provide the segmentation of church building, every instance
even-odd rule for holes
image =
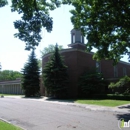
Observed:
[[[95,68],[100,72],[103,74],[104,78],[111,81],[113,80],[117,80],[122,77],[126,75],[130,76],[130,64],[126,62],[121,61],[115,66],[113,66],[113,61],[109,60],[102,60],[99,62],[98,62],[92,58],[94,53],[92,52],[85,52],[86,46],[84,43],[84,38],[80,31],[75,29],[72,29],[71,32],[71,44],[68,45],[69,48],[61,50],[60,52],[61,54],[64,58],[65,65],[68,66],[68,71],[70,83],[69,86],[69,94],[71,98],[73,98],[77,97],[78,93],[78,81],[80,76],[85,72]],[[42,67],[43,69],[45,65],[47,61],[48,61],[51,54],[49,53],[42,57]],[[41,91],[43,95],[46,95],[44,85],[42,88],[41,86]]]

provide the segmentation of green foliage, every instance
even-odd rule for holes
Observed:
[[[49,47],[45,47],[41,52],[41,57],[45,56],[44,55],[55,51],[55,45],[51,44],[49,45],[47,46]],[[59,50],[63,49],[63,47],[64,46],[60,45],[58,47]]]
[[[111,82],[108,87],[108,88],[112,88],[111,89],[116,87],[115,83],[113,82]]]
[[[22,76],[22,74],[20,72],[11,70],[2,70],[4,71],[0,71],[0,81],[9,80],[15,80],[17,78],[21,78]]]
[[[56,9],[55,8],[60,6],[60,1],[58,0],[52,0],[48,1],[44,0],[30,0],[28,3],[28,0],[12,0],[12,2],[11,11],[14,12],[16,11],[19,12],[17,13],[22,15],[21,18],[21,20],[16,20],[14,23],[15,30],[16,29],[18,29],[18,33],[15,34],[15,36],[26,43],[26,45],[25,49],[27,50],[34,49],[36,45],[37,47],[42,38],[40,34],[41,32],[42,27],[46,28],[47,31],[50,32],[52,31],[52,27],[53,23],[52,19],[49,15],[49,11],[52,10]]]
[[[118,81],[119,82],[113,83],[113,82],[109,84],[108,88],[112,90],[113,92],[118,91],[116,92],[120,93],[124,94],[122,93],[126,94],[130,94],[130,77],[126,76],[125,76]]]
[[[37,96],[39,96],[40,86],[40,80],[39,71],[38,62],[36,58],[34,50],[31,52],[31,56],[30,54],[28,61],[25,65],[23,71],[22,69],[23,74],[22,87],[24,91],[26,97]]]
[[[8,4],[7,0],[0,0],[0,7],[2,7]]]
[[[74,6],[74,9],[70,11],[72,15],[72,16],[71,20],[75,28],[81,29],[81,30],[85,36],[87,36],[88,43],[86,44],[88,49],[86,50],[91,51],[93,47],[98,49],[98,50],[94,55],[94,59],[109,59],[114,60],[114,63],[117,63],[121,58],[123,53],[124,54],[130,54],[129,50],[130,46],[130,28],[129,30],[130,24],[130,14],[129,16],[130,8],[130,1],[128,0],[85,0],[52,0],[48,1],[44,0],[30,0],[29,2],[26,0],[12,0],[12,4],[11,8],[12,12],[17,12],[21,15],[21,19],[14,22],[14,26],[18,31],[19,32],[14,35],[18,38],[26,43],[26,45],[25,49],[27,50],[34,49],[36,45],[37,47],[42,38],[40,34],[43,27],[49,32],[51,32],[52,31],[53,21],[49,14],[50,9],[52,11],[58,7],[62,4],[68,4]],[[0,0],[0,7],[4,6],[7,2],[6,0]]]
[[[94,54],[94,59],[109,59],[114,60],[114,63],[116,63],[121,59],[121,55],[124,54],[130,54],[129,50],[130,46],[130,28],[129,30],[130,24],[130,14],[129,16],[130,8],[130,0],[85,0],[75,0],[70,3],[75,7],[74,9],[70,11],[72,15],[71,20],[75,28],[81,29],[81,30],[85,36],[87,36],[88,43],[86,44],[88,49],[86,50],[91,51],[93,47],[97,49],[98,51]]]
[[[88,97],[94,94],[97,94],[105,92],[106,82],[103,77],[101,73],[93,72],[87,72],[89,73],[85,73],[80,77],[79,82],[79,96],[82,97]]]
[[[56,44],[54,53],[51,55],[50,59],[46,64],[44,69],[43,70],[43,78],[44,84],[48,94],[52,94],[51,95],[57,98],[66,98],[67,96],[67,90],[68,80],[67,67],[64,65],[63,60],[60,54],[59,53],[58,45]]]

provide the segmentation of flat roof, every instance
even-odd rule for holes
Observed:
[[[60,53],[65,52],[78,51],[84,52],[88,54],[93,55],[95,53],[93,52],[86,52],[82,50],[74,48],[66,48],[68,49],[63,49],[59,51]],[[119,63],[126,64],[126,65],[130,65],[130,63],[120,60]],[[49,53],[45,55],[41,58],[44,58],[50,55],[51,54],[53,53]]]

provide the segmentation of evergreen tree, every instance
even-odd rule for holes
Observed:
[[[67,66],[64,65],[63,60],[60,54],[59,53],[58,45],[56,44],[54,53],[51,55],[50,59],[46,64],[44,69],[43,70],[43,78],[44,84],[48,94],[50,94],[55,97],[58,98],[66,98],[67,96],[67,89],[68,79],[67,70]]]
[[[25,93],[25,95],[26,97],[37,96],[39,95],[40,87],[40,81],[39,77],[40,79],[39,72],[38,61],[37,61],[34,50],[30,53],[32,54],[29,56],[28,63],[26,63],[22,72],[23,72],[23,77],[22,86]]]

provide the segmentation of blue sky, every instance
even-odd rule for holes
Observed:
[[[25,45],[26,44],[17,38],[14,38],[14,34],[18,31],[15,29],[14,30],[13,22],[16,20],[20,19],[20,16],[16,13],[12,13],[9,5],[2,8],[0,8],[0,17],[1,15],[0,22],[0,61],[2,66],[2,70],[12,70],[21,71],[21,68],[23,68],[24,64],[27,60],[30,53],[29,51],[24,51]],[[46,32],[46,31],[44,28],[41,34],[43,39],[42,40],[36,50],[37,59],[41,57],[40,50],[43,50],[43,48],[48,46],[49,44],[53,44],[58,43],[59,45],[63,45],[64,48],[67,48],[67,45],[70,44],[71,40],[70,33],[71,29],[73,29],[73,26],[70,20],[71,15],[68,11],[72,9],[72,6],[69,6],[65,5],[55,10],[50,13],[50,16],[53,17],[53,31],[50,33]],[[127,61],[127,58],[126,57],[122,60]]]

